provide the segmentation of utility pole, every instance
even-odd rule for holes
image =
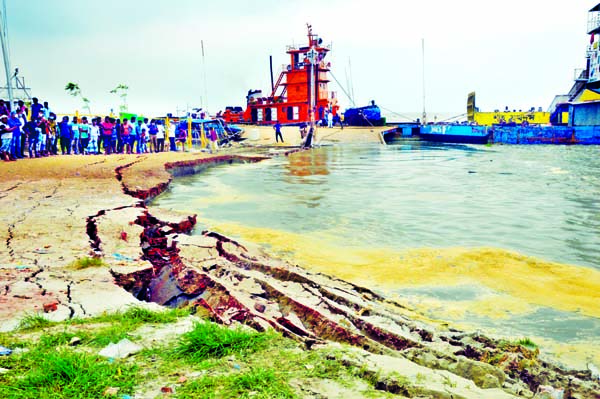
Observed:
[[[2,8],[0,11],[0,39],[2,48],[4,65],[5,69],[7,89],[9,100],[9,108],[13,108],[13,100],[12,85],[10,60],[9,53],[8,32],[6,10],[6,0],[2,0]]]

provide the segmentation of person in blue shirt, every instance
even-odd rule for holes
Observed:
[[[282,143],[284,142],[281,131],[281,125],[278,119],[273,127],[275,131],[276,137],[276,141],[277,143],[279,138],[280,138]]]
[[[21,147],[21,127],[24,126],[22,120],[18,117],[16,112],[12,110],[11,116],[8,122],[9,127],[14,127],[11,144],[11,154],[15,159],[20,158],[25,158],[20,154],[22,154]]]
[[[72,130],[71,125],[69,122],[69,116],[64,116],[58,126],[60,137],[60,143],[62,154],[70,154],[71,150]]]
[[[38,100],[35,96],[32,100],[33,102],[31,106],[31,110],[30,121],[35,121],[40,115],[40,113],[43,107],[42,104],[39,104]]]

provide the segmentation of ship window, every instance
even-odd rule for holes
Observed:
[[[287,120],[293,120],[293,107],[287,107],[287,111],[286,109],[287,115]]]

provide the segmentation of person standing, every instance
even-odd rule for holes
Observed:
[[[333,126],[333,114],[332,112],[328,112],[327,115],[327,124],[328,128],[332,128]]]
[[[209,136],[211,149],[210,150],[211,153],[215,153],[218,152],[218,136],[216,130],[212,125],[209,129]]]
[[[59,133],[60,137],[60,143],[61,151],[63,155],[67,154],[70,155],[71,151],[71,146],[72,134],[71,125],[69,122],[69,116],[64,116],[58,126]]]
[[[140,145],[139,141],[140,135],[138,135],[137,125],[135,117],[131,117],[128,122],[129,130],[129,135],[128,139],[130,147],[130,152],[128,153],[133,153],[138,152],[139,154],[140,149]],[[125,119],[122,126],[125,126]],[[140,130],[141,133],[141,127]]]
[[[11,116],[8,121],[9,127],[16,127],[12,132],[12,136],[11,147],[10,151],[12,156],[16,159],[23,158],[21,148],[21,137],[22,133],[21,129],[24,125],[24,124],[15,111],[11,112]]]
[[[90,125],[88,124],[88,120],[86,116],[85,115],[82,119],[80,126],[79,124],[80,144],[80,153],[82,154],[86,154],[88,145],[90,140]]]
[[[0,99],[0,115],[7,115],[8,118],[8,116],[10,111],[8,106],[6,105],[4,100]]]
[[[46,100],[43,104],[43,107],[41,111],[42,113],[43,111],[44,117],[47,120],[49,120],[51,111],[50,111],[48,102]]]
[[[111,151],[114,153],[122,153],[123,148],[123,144],[121,142],[121,149],[119,152],[119,140],[122,140],[122,131],[121,124],[119,119],[110,118],[110,122],[114,125],[113,126],[111,137]]]
[[[116,135],[116,142],[114,146],[113,147],[116,153],[123,153],[125,144],[123,141],[122,133],[121,122],[120,118],[115,119],[111,119],[111,123],[113,120],[115,121],[113,130],[114,134],[113,134],[113,138],[114,140],[114,135],[115,133]]]
[[[135,141],[134,137],[132,137],[132,131],[135,131],[129,123],[128,124],[129,120],[125,118],[121,125],[121,129],[124,146],[124,152],[128,154],[132,154],[133,150],[133,146]]]
[[[178,138],[177,140],[180,144],[181,142],[182,150],[180,151],[185,152],[185,144],[187,140],[187,130],[185,126],[186,125],[180,124],[178,127]]]
[[[105,153],[105,155],[111,155],[111,143],[112,133],[114,125],[111,122],[109,116],[106,116],[103,123],[100,125],[102,136],[102,141]]]
[[[72,137],[71,148],[74,154],[78,154],[79,152],[79,141],[80,137],[79,132],[79,126],[78,119],[75,115],[71,124]]]
[[[173,122],[169,126],[168,135],[169,137],[170,151],[175,152],[177,152],[177,146],[176,142],[178,130],[177,124]]]
[[[158,152],[158,144],[157,139],[158,131],[158,127],[155,121],[153,120],[148,127],[148,131],[150,136],[150,148],[151,152]]]
[[[56,120],[56,116],[54,113],[50,113],[47,123],[49,139],[49,144],[48,151],[53,155],[58,155],[57,125]]]
[[[20,140],[21,138],[20,149],[20,158],[24,158],[25,156],[25,150],[27,142],[27,135],[24,130],[24,128],[28,121],[27,118],[26,113],[26,109],[23,104],[23,106],[19,106],[17,109],[17,116],[21,121],[21,133]],[[21,101],[19,101],[19,104],[24,103]]]
[[[156,135],[158,148],[157,152],[163,152],[164,150],[165,136],[165,129],[162,123],[157,123],[157,133]]]
[[[275,131],[276,138],[276,142],[278,142],[278,139],[281,139],[282,144],[284,142],[281,131],[281,125],[278,119],[273,127]]]
[[[98,147],[97,145],[100,132],[96,117],[92,120],[92,124],[90,127],[90,137],[89,142],[85,151],[89,154],[94,154],[94,155],[98,154]]]
[[[139,149],[138,153],[147,153],[148,151],[147,146],[148,140],[149,142],[148,133],[144,124],[142,124],[138,123],[139,129],[138,133],[139,137]]]
[[[8,116],[4,114],[0,116],[0,140],[1,138],[0,147],[0,156],[4,161],[8,161],[13,160],[10,154],[12,138],[13,138],[13,131],[16,130],[16,127],[10,127],[8,121]]]
[[[38,153],[42,156],[46,156],[49,155],[50,143],[50,134],[48,121],[44,118],[43,113],[40,117],[39,126],[40,132]]]
[[[34,121],[37,120],[43,107],[42,108],[42,104],[39,104],[38,100],[35,96],[32,100],[33,102],[31,106],[31,110],[30,121]]]

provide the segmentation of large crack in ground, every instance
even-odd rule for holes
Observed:
[[[472,380],[479,386],[485,388],[498,387],[517,394],[526,389],[535,392],[540,385],[553,384],[568,387],[564,398],[596,397],[600,384],[593,381],[590,371],[568,371],[548,361],[531,362],[537,357],[537,352],[517,345],[509,346],[476,333],[470,334],[454,329],[439,329],[410,318],[404,305],[387,299],[368,289],[320,274],[316,274],[248,250],[245,246],[216,232],[204,231],[201,236],[207,242],[179,244],[183,236],[191,233],[197,222],[195,214],[177,223],[163,221],[150,214],[145,203],[167,189],[171,179],[145,190],[130,190],[123,180],[123,172],[138,161],[118,167],[115,173],[123,188],[123,192],[142,201],[137,205],[146,211],[133,222],[143,228],[140,238],[142,257],[153,266],[131,273],[121,273],[111,270],[116,283],[138,299],[172,307],[189,306],[222,324],[243,323],[261,331],[272,328],[287,336],[302,342],[309,348],[317,342],[336,341],[359,347],[373,353],[401,356],[426,367],[448,371]],[[181,174],[195,173],[199,165],[237,161],[231,156],[221,156],[214,160],[202,159],[169,164],[166,168]],[[93,250],[99,249],[101,241],[97,231],[90,224],[107,211],[102,211],[88,218],[88,233]],[[208,256],[195,258],[187,253],[192,250],[205,251]],[[381,387],[391,392],[395,387]],[[260,159],[244,159],[251,162]]]

